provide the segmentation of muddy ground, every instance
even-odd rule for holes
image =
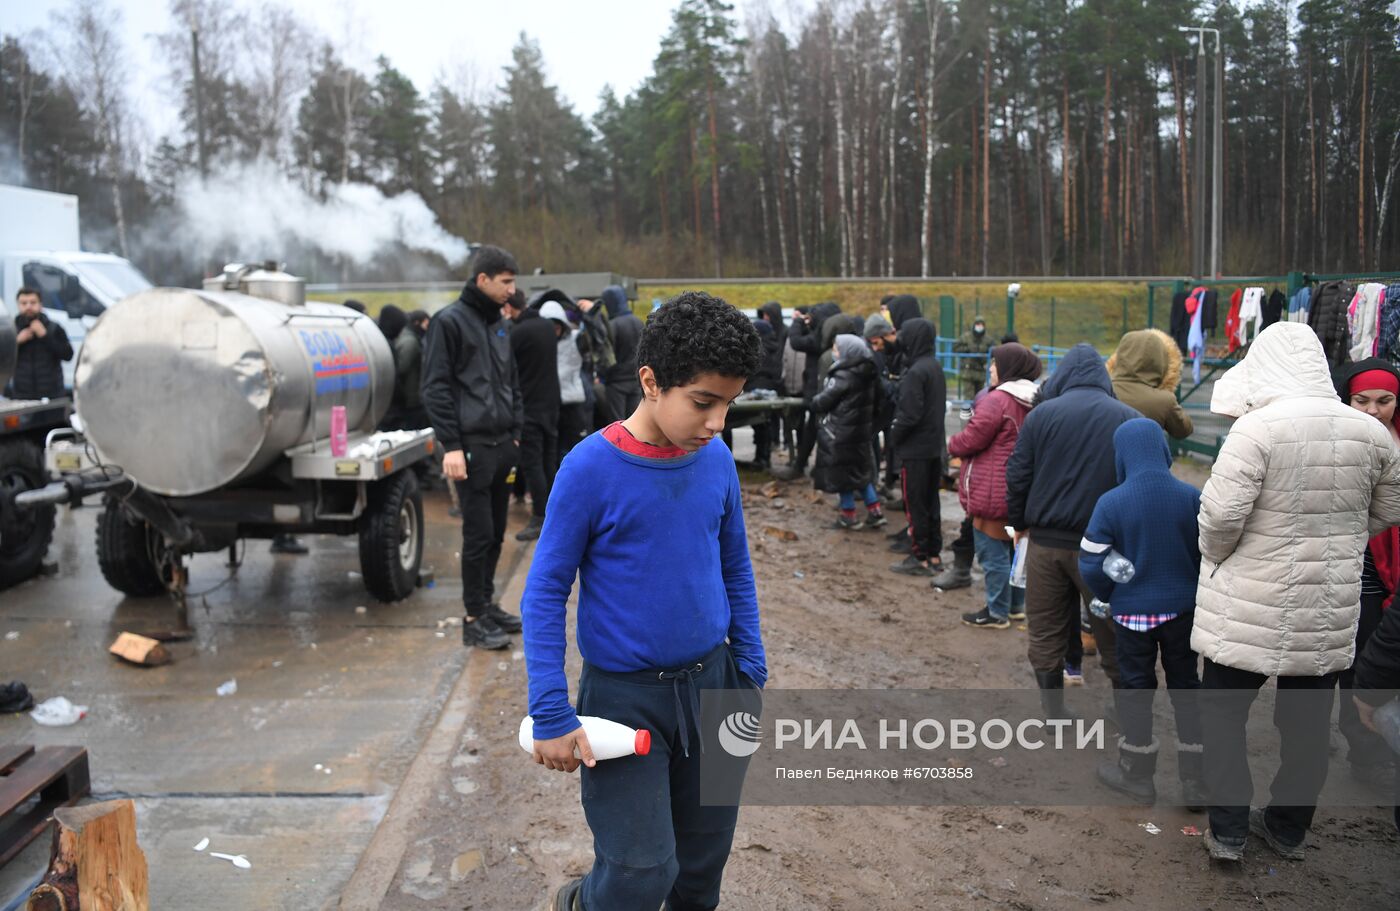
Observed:
[[[1319,810],[1305,863],[1286,864],[1255,841],[1240,872],[1211,869],[1199,839],[1181,834],[1182,826],[1206,827],[1204,817],[1165,804],[1175,796],[1175,776],[1158,775],[1164,802],[1153,808],[904,808],[750,807],[742,809],[721,903],[728,909],[1080,908],[1086,906],[1159,909],[1208,908],[1314,909],[1337,905],[1358,909],[1396,908],[1396,862],[1400,847],[1387,808]],[[895,559],[882,533],[833,531],[831,498],[815,496],[807,483],[786,484],[776,499],[760,493],[765,477],[746,476],[746,511],[770,668],[770,688],[1032,687],[1023,627],[996,632],[962,626],[958,614],[980,607],[981,586],[940,595],[924,580],[891,574],[886,567]],[[381,907],[400,909],[522,909],[542,907],[558,884],[589,869],[592,843],[579,806],[577,776],[548,772],[532,764],[515,743],[516,727],[525,709],[525,663],[510,653],[475,653],[465,669],[475,691],[451,759],[435,772],[431,798],[415,809],[408,844]],[[944,495],[944,541],[952,541],[960,515],[954,496]],[[1107,682],[1092,657],[1084,669],[1089,690],[1107,694]],[[798,534],[788,543],[764,532],[769,525]],[[524,566],[505,594],[519,599]],[[1187,466],[1181,473],[1199,484],[1203,472]],[[1148,820],[1163,830],[1154,837],[1139,826]],[[574,652],[570,669],[576,682],[579,660]]]

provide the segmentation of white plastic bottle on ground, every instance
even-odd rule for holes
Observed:
[[[603,760],[635,755],[643,756],[649,753],[651,741],[650,731],[643,729],[634,729],[616,722],[594,716],[579,716],[579,720],[587,737],[595,759]],[[519,731],[519,745],[528,752],[534,753],[533,720],[529,715],[522,719]]]

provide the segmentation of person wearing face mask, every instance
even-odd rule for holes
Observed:
[[[1384,611],[1392,609],[1391,603],[1400,584],[1400,529],[1392,527],[1371,538],[1366,546],[1361,579],[1360,615],[1356,633],[1355,654],[1359,656],[1380,624]],[[1395,424],[1397,398],[1400,394],[1400,374],[1392,364],[1382,358],[1370,358],[1339,368],[1334,377],[1339,396],[1351,407],[1369,414],[1381,422],[1395,439],[1400,439]],[[1381,788],[1388,786],[1394,777],[1394,757],[1382,739],[1363,724],[1351,696],[1354,669],[1348,669],[1337,675],[1342,694],[1337,725],[1348,743],[1348,759],[1353,777],[1371,786]]]
[[[986,321],[982,318],[977,316],[969,330],[965,331],[953,345],[953,351],[960,354],[976,356],[962,357],[959,370],[960,382],[960,397],[970,402],[983,387],[987,368],[986,355],[992,346],[986,330]]]

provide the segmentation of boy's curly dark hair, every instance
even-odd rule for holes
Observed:
[[[686,291],[672,298],[651,314],[641,337],[637,353],[638,366],[651,366],[661,390],[684,385],[700,374],[710,372],[732,377],[751,377],[760,367],[762,348],[758,333],[749,319],[722,299],[701,291]]]

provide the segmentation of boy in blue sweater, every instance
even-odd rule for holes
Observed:
[[[1153,736],[1152,700],[1157,685],[1156,668],[1159,652],[1176,718],[1179,772],[1184,805],[1198,812],[1204,805],[1198,663],[1190,644],[1200,558],[1198,540],[1199,491],[1171,475],[1171,454],[1162,428],[1153,420],[1137,417],[1118,426],[1113,437],[1118,485],[1099,498],[1084,536],[1078,560],[1081,577],[1097,598],[1111,606],[1120,679],[1115,699],[1121,733],[1118,761],[1101,763],[1096,773],[1103,784],[1150,804],[1156,800],[1154,780],[1159,744]],[[1128,582],[1114,582],[1105,564],[1112,550],[1128,560],[1135,570]]]
[[[731,452],[713,438],[722,431],[729,406],[761,363],[761,342],[750,321],[725,302],[702,292],[685,292],[654,311],[641,336],[637,360],[643,400],[631,416],[588,437],[571,451],[558,471],[521,603],[536,763],[568,773],[583,765],[580,799],[596,845],[591,873],[560,888],[551,906],[555,911],[647,911],[715,908],[737,818],[737,806],[700,806],[699,689],[763,688],[767,675],[737,473]],[[595,715],[653,733],[650,753],[596,763],[577,715]],[[570,704],[565,670],[566,602],[578,574],[577,642],[584,661],[576,711]]]

